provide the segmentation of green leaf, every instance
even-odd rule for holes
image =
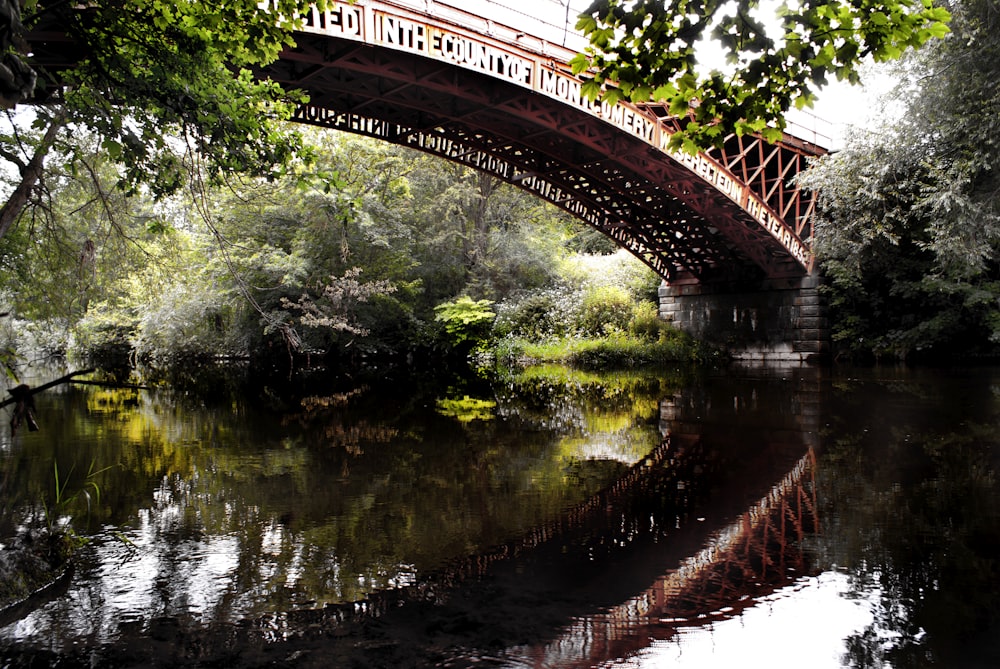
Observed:
[[[577,31],[581,32],[585,35],[588,35],[597,29],[597,21],[592,16],[586,15],[581,15],[577,20],[575,27]]]
[[[112,160],[116,161],[120,160],[123,152],[122,145],[118,142],[110,138],[108,138],[102,141],[102,147],[107,153]]]
[[[774,127],[767,127],[760,131],[761,136],[768,142],[773,143],[780,141],[784,135],[782,128]]]
[[[672,116],[680,117],[686,115],[690,108],[690,105],[688,100],[680,96],[677,96],[670,100],[669,107],[669,111]]]
[[[952,31],[945,23],[934,23],[929,27],[929,31],[932,37],[940,39],[944,37]]]
[[[571,66],[573,74],[577,75],[586,70],[590,67],[590,59],[584,54],[580,53],[575,56],[569,61],[569,65]]]
[[[681,95],[689,96],[696,91],[698,87],[698,83],[696,75],[694,72],[685,72],[677,81],[677,87]]]
[[[621,102],[624,97],[622,91],[618,88],[609,88],[603,95],[602,101],[610,106],[614,106]]]
[[[589,79],[582,84],[581,93],[587,100],[595,101],[601,97],[601,85],[594,79]]]
[[[874,25],[883,26],[888,25],[889,19],[886,14],[880,11],[875,11],[870,14],[869,19]]]
[[[677,95],[677,90],[673,83],[668,82],[654,89],[652,93],[652,99],[658,101],[662,101],[670,99]]]

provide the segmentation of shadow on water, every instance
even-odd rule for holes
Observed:
[[[25,640],[8,642],[2,653],[8,663],[26,666],[196,666],[409,667],[512,666],[587,667],[635,653],[655,639],[668,639],[680,628],[735,616],[769,593],[816,569],[806,547],[819,522],[814,479],[819,423],[820,377],[815,369],[744,372],[739,382],[723,377],[699,378],[696,383],[656,385],[659,444],[627,466],[620,466],[611,482],[555,514],[488,547],[452,557],[394,587],[377,589],[354,601],[332,602],[317,608],[293,608],[231,621],[202,623],[181,613],[125,622],[99,646],[48,647]],[[580,423],[585,412],[536,400],[551,382],[533,381],[524,407],[511,409],[510,387],[497,391],[498,414],[538,428],[538,422]],[[597,403],[617,402],[605,391]],[[334,431],[354,428],[337,424]]]

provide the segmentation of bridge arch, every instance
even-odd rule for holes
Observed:
[[[754,136],[730,137],[722,148],[694,156],[670,151],[667,141],[679,124],[661,106],[620,103],[613,107],[587,100],[568,63],[575,52],[491,21],[429,1],[406,4],[404,0],[358,0],[353,4],[336,1],[325,11],[312,10],[294,48],[286,50],[263,74],[282,84],[309,92],[311,102],[297,110],[296,121],[378,138],[426,152],[487,172],[558,206],[615,240],[671,283],[711,283],[768,279],[797,279],[812,273],[811,232],[812,196],[797,189],[792,180],[809,157],[824,152],[818,145],[789,136],[773,146]]]

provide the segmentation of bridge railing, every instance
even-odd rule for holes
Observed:
[[[808,111],[792,110],[785,115],[786,132],[800,139],[808,141],[817,146],[833,150],[837,144],[835,123]]]
[[[568,49],[573,55],[581,51],[587,46],[587,39],[575,30],[576,16],[586,8],[586,3],[575,1],[567,4],[566,0],[535,0],[528,6],[521,0],[388,0],[387,3],[411,10],[421,12],[460,26],[541,52],[551,54],[554,48]]]

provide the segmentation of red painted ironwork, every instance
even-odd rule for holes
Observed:
[[[679,123],[660,106],[620,104],[613,108],[586,100],[567,63],[575,53],[500,24],[430,2],[422,12],[402,1],[362,0],[313,14],[295,49],[288,50],[265,73],[282,84],[307,90],[312,101],[296,115],[299,121],[375,137],[419,149],[483,170],[552,202],[616,240],[669,281],[796,277],[810,272],[813,200],[793,182],[810,157],[824,153],[820,147],[790,136],[772,145],[755,136],[729,137],[723,147],[695,156],[671,153],[666,142]]]
[[[551,202],[611,237],[671,282],[800,277],[812,271],[812,196],[796,187],[794,179],[810,157],[824,153],[821,147],[789,135],[771,145],[754,136],[730,137],[721,148],[693,156],[671,152],[667,143],[679,122],[658,105],[604,105],[587,100],[568,64],[575,51],[444,3],[431,0],[357,0],[353,3],[333,2],[327,12],[312,11],[296,45],[260,74],[309,93],[312,102],[298,110],[296,121],[376,137],[444,157],[485,171]],[[52,69],[71,66],[75,53],[58,29],[29,35],[37,61]]]

